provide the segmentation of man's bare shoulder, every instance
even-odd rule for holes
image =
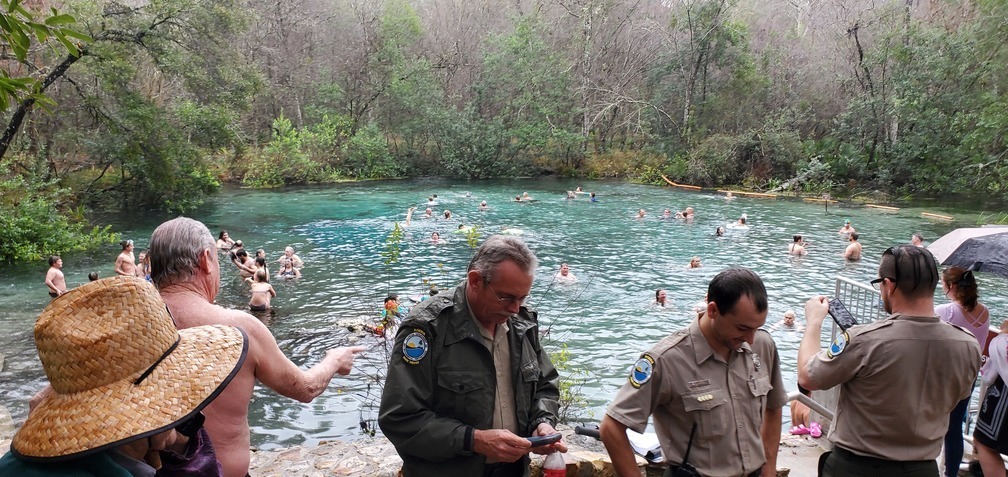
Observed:
[[[225,325],[238,327],[250,333],[265,325],[253,316],[240,310],[228,309],[195,297],[165,294],[161,296],[168,306],[179,328],[186,328],[205,325]]]

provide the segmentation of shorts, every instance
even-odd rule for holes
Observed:
[[[251,305],[250,303],[250,310],[252,311],[256,311],[260,312],[268,310],[268,306],[264,304],[258,305]]]
[[[984,445],[1000,453],[1008,453],[1008,432],[1006,432],[1006,421],[1008,421],[1008,396],[1005,395],[1008,390],[1003,380],[999,376],[995,382],[988,387],[982,401],[974,432],[974,439]]]
[[[53,298],[55,298],[59,296],[59,294],[55,292],[49,292],[49,296]]]

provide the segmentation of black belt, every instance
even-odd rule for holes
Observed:
[[[516,462],[510,463],[504,463],[484,464],[482,477],[520,477],[524,475],[524,470],[522,466],[524,459],[520,459]]]
[[[674,477],[674,473],[678,470],[679,465],[671,465],[666,468],[663,477]],[[759,477],[762,472],[762,467],[745,476],[747,477]]]
[[[901,461],[891,460],[874,457],[860,455],[839,446],[834,446],[832,453],[836,455],[837,457],[848,461],[861,462],[869,464],[908,464],[929,463],[933,460],[921,460]]]

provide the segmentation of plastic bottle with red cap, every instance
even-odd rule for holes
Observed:
[[[566,477],[566,464],[561,452],[552,452],[546,456],[542,468],[544,477]]]

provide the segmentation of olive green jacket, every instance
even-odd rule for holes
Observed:
[[[483,339],[467,308],[464,283],[455,289],[453,296],[442,293],[417,305],[400,326],[390,360],[379,413],[379,425],[386,437],[393,443],[404,462],[402,470],[405,477],[438,475],[451,476],[481,476],[486,457],[472,452],[473,430],[492,428],[496,381],[492,353],[482,344]],[[521,437],[530,436],[541,422],[556,425],[559,394],[557,372],[541,345],[536,313],[522,306],[519,314],[508,321],[508,333],[518,427]]]

